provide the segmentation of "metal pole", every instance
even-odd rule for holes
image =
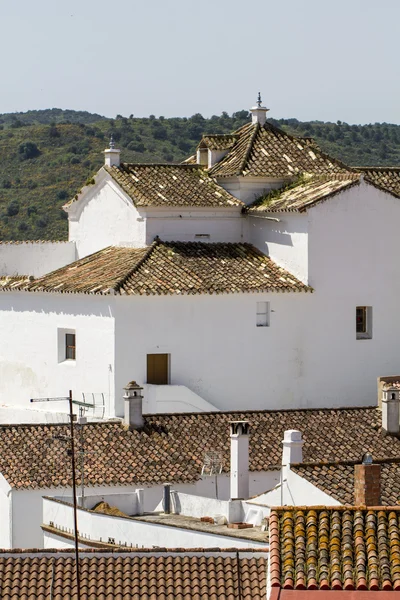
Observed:
[[[84,495],[84,473],[85,459],[84,440],[84,436],[83,423],[81,423],[80,428],[80,443],[81,465],[81,506],[83,509],[85,504]]]
[[[79,570],[79,560],[78,537],[77,510],[76,484],[75,461],[74,433],[73,418],[74,420],[73,410],[72,393],[72,389],[69,392],[70,430],[71,444],[72,477],[73,491],[74,525],[75,559],[76,557],[76,572],[77,592],[77,596],[78,600],[81,600],[80,575]]]

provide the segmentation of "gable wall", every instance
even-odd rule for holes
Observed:
[[[125,194],[113,180],[107,175],[97,184],[88,188],[78,206],[71,205],[69,220],[69,239],[76,242],[78,259],[111,245],[118,245],[126,243],[136,247],[143,247],[145,243],[145,224],[143,219],[129,197]]]

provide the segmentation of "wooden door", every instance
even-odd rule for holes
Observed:
[[[147,354],[147,384],[166,385],[169,383],[169,367],[168,354]]]

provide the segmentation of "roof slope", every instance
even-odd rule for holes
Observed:
[[[230,449],[229,422],[237,420],[247,420],[250,425],[250,471],[261,471],[279,468],[281,460],[283,432],[288,429],[297,429],[302,432],[304,441],[303,452],[305,462],[320,462],[324,460],[360,460],[364,452],[371,452],[375,458],[400,457],[400,440],[395,437],[382,435],[380,427],[381,412],[375,408],[278,411],[254,411],[144,415],[144,430],[132,432],[117,422],[89,423],[84,428],[84,448],[89,451],[85,467],[85,480],[89,486],[102,485],[161,484],[167,480],[173,483],[195,482],[199,480],[206,453],[217,452],[221,454],[224,473],[230,469]],[[71,486],[70,461],[62,439],[53,439],[56,434],[68,435],[68,425],[4,425],[0,426],[0,471],[13,488],[50,488]]]
[[[366,167],[358,169],[364,173],[365,180],[367,181],[379,189],[389,193],[398,198],[400,198],[400,167]]]
[[[285,188],[278,190],[274,190],[268,194],[258,199],[245,210],[250,214],[257,214],[267,212],[302,212],[322,201],[324,201],[336,194],[360,183],[360,174],[349,173],[344,175],[320,176],[316,175],[309,177],[302,176],[295,182]]]
[[[175,555],[171,553],[140,555],[126,553],[125,555],[81,555],[79,559],[82,598],[102,598],[146,600],[153,598],[164,600],[175,598],[186,600],[205,598],[220,600],[263,600],[266,596],[266,558],[238,558],[223,553],[211,555]],[[2,600],[51,598],[55,600],[77,600],[77,594],[74,557],[65,553],[45,555],[39,554],[0,556],[0,587]]]
[[[269,524],[270,528],[270,544],[271,586],[288,589],[377,590],[400,590],[400,510],[378,509],[308,507],[287,509],[281,508],[271,511]]]
[[[141,207],[211,207],[235,207],[243,206],[242,202],[223,189],[203,168],[196,165],[158,165],[121,163],[120,167],[103,167],[130,197],[135,205]]]
[[[276,291],[306,291],[310,289],[250,244],[232,243],[205,243],[163,242],[156,240],[149,248],[108,247],[31,282],[21,281],[20,285],[14,283],[8,287],[4,285],[1,289],[16,289],[28,291],[104,294],[115,293],[127,295],[199,294]]]
[[[231,135],[237,136],[237,141],[224,158],[211,168],[209,172],[212,176],[217,178],[241,175],[246,176],[257,176],[281,178],[290,177],[303,172],[319,174],[347,173],[352,170],[336,159],[330,157],[322,152],[314,141],[304,138],[296,138],[286,133],[267,122],[262,127],[258,124],[247,124]]]
[[[296,473],[344,505],[354,503],[354,465],[361,461],[344,461],[342,462],[326,462],[307,464],[291,465],[291,469]],[[400,458],[394,459],[386,459],[374,460],[374,464],[379,463],[381,466],[381,501],[383,505],[390,506],[400,505]]]

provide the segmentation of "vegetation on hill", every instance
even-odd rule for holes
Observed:
[[[179,162],[193,153],[202,133],[228,133],[249,122],[249,112],[243,110],[230,115],[226,113],[206,119],[198,113],[189,118],[165,118],[152,115],[148,118],[123,117],[119,115],[113,120],[89,112],[56,109],[0,115],[0,239],[7,240],[36,239],[67,239],[67,216],[61,208],[103,164],[103,152],[112,133],[125,162]],[[325,152],[351,165],[400,165],[400,126],[387,124],[362,125],[349,125],[345,123],[303,122],[292,119],[275,121],[270,119],[275,125],[296,136],[313,136]]]

